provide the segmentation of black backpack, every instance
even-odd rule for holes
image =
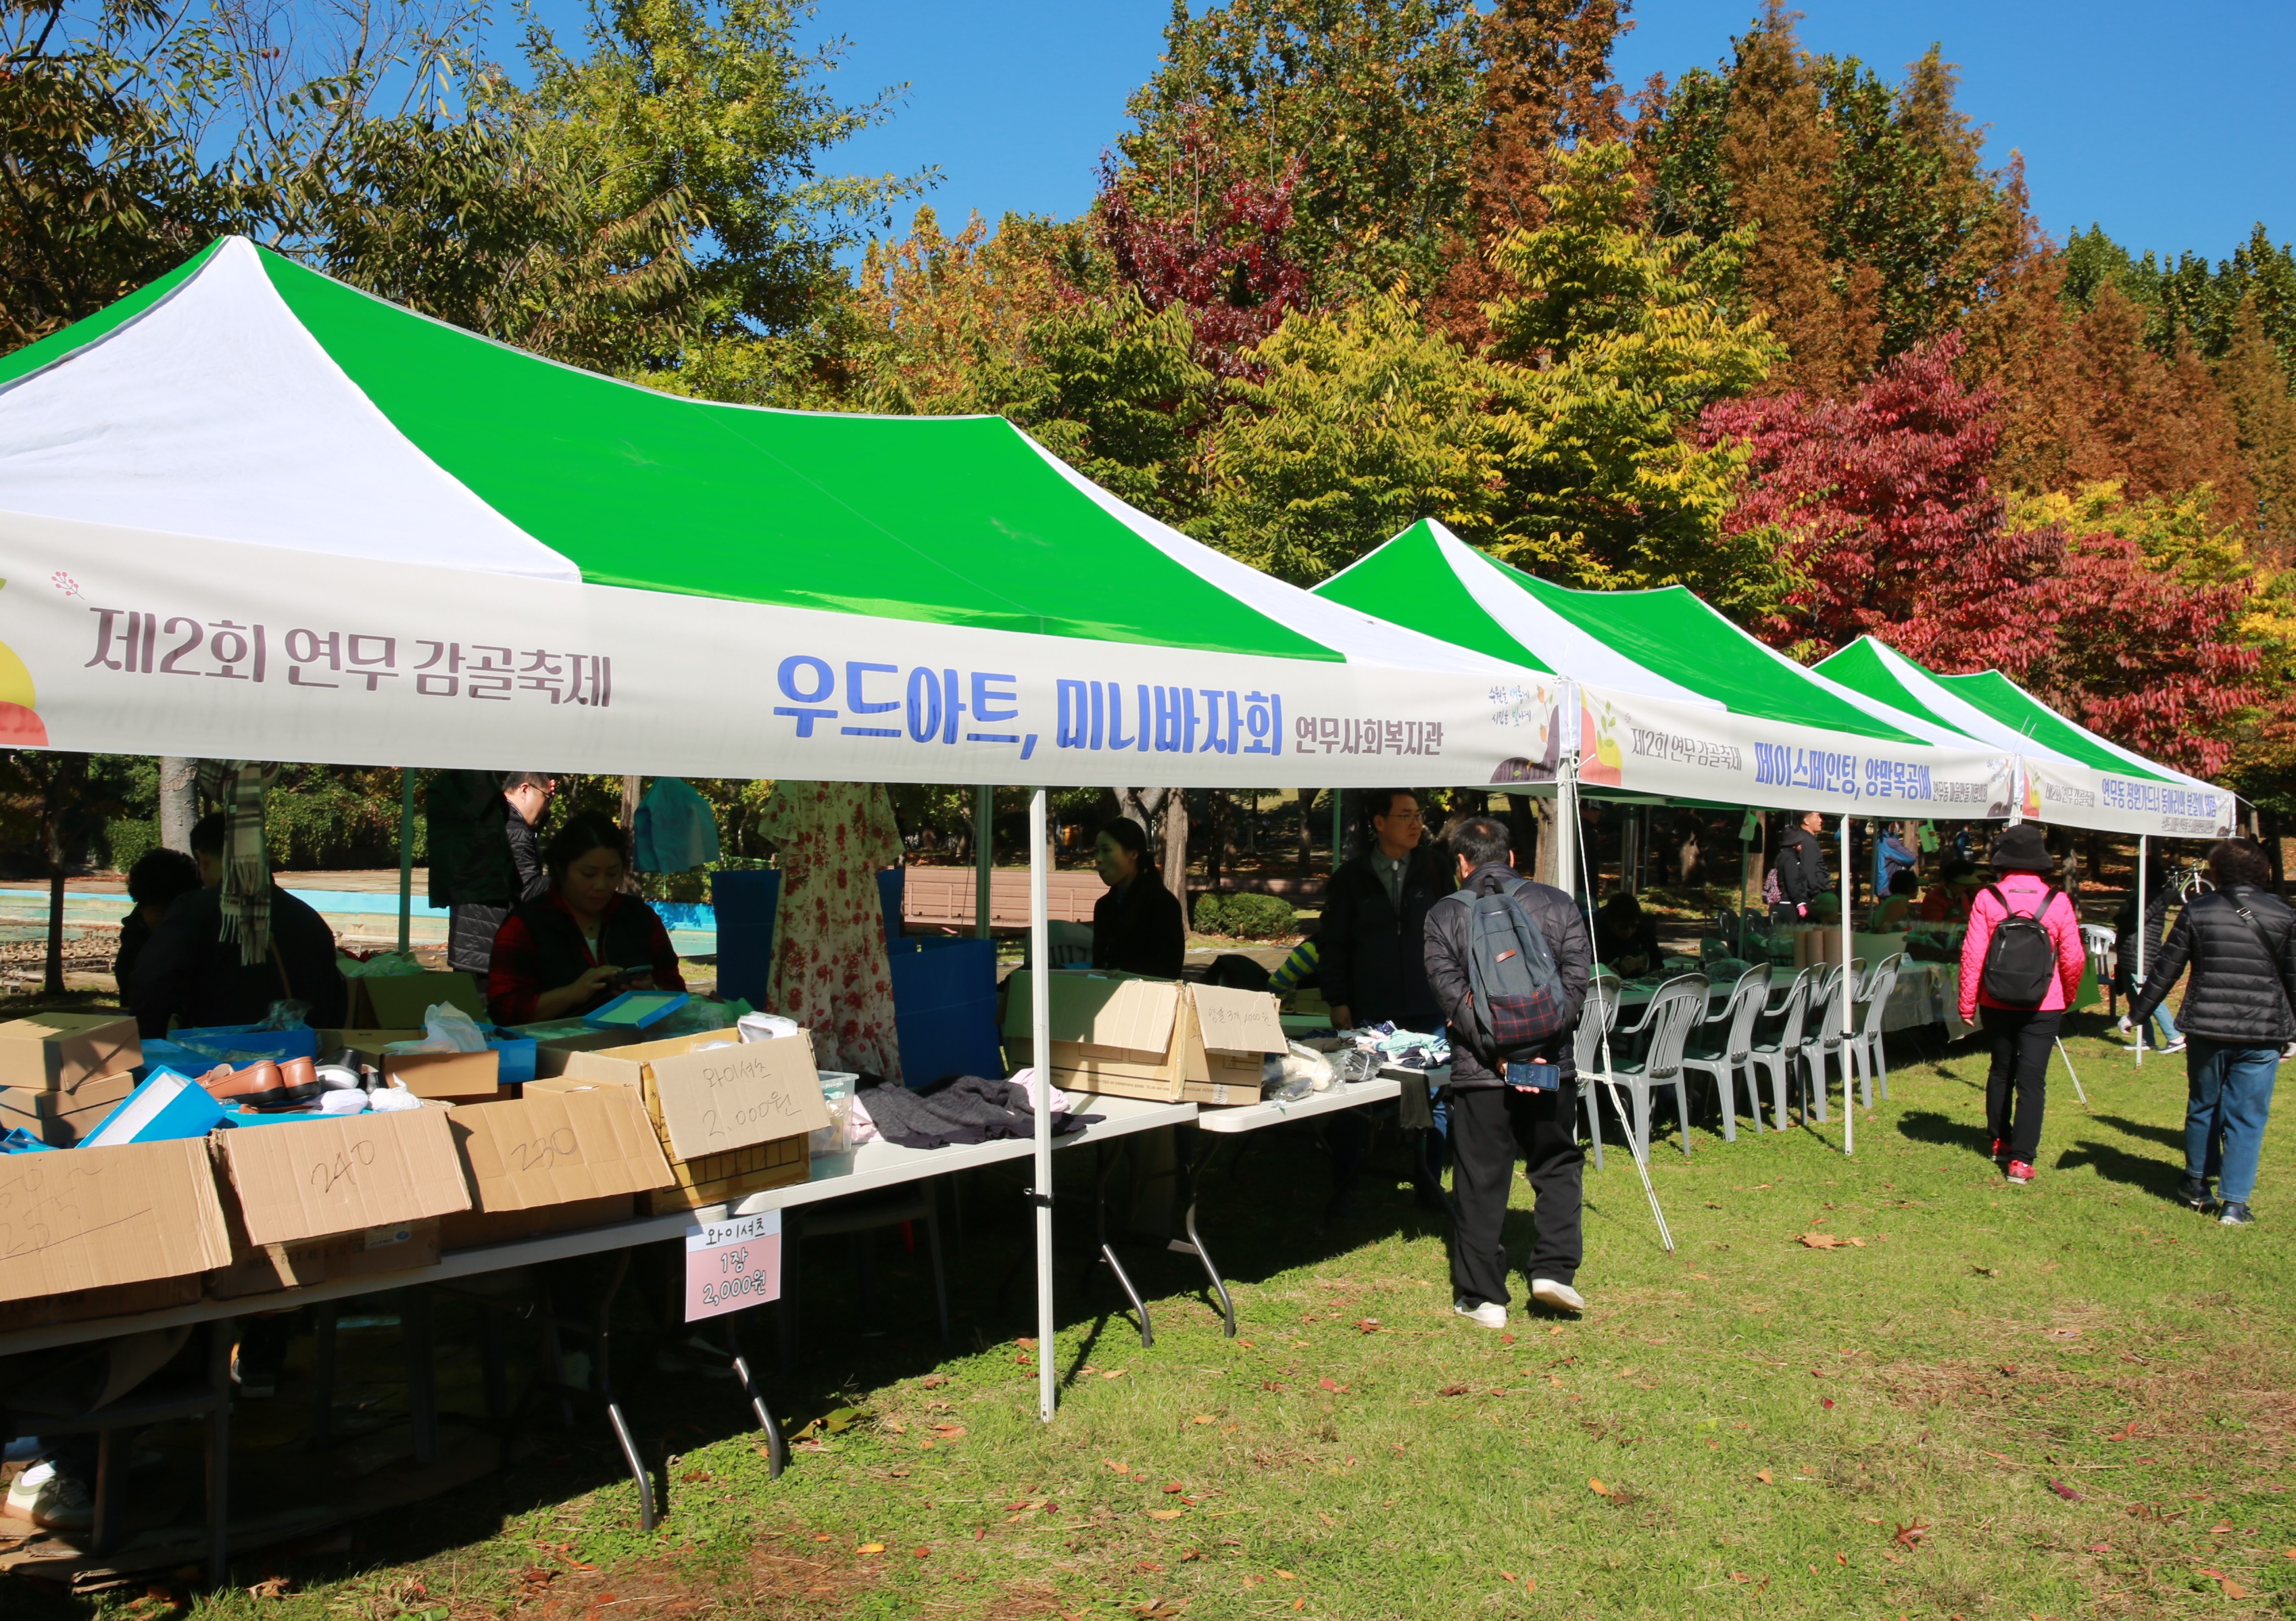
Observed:
[[[2056,946],[2042,919],[2061,892],[2048,885],[2038,906],[2030,914],[2016,913],[1997,885],[1988,885],[1986,889],[2006,914],[1996,926],[1987,950],[1980,983],[1983,992],[1995,1002],[2009,1008],[2038,1008],[2058,975]]]
[[[1529,885],[1519,879],[1489,894],[1478,896],[1461,891],[1454,897],[1468,908],[1467,950],[1472,992],[1470,1012],[1476,1041],[1500,1060],[1537,1050],[1565,1026],[1564,994],[1559,968],[1545,937],[1520,896]]]

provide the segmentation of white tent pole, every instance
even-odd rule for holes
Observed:
[[[2149,860],[2149,836],[2139,835],[2136,882],[2136,955],[2132,984],[2136,994],[2141,994],[2145,973],[2145,957],[2147,942],[2147,882]],[[2145,1037],[2145,1021],[2136,1021],[2135,1031],[2135,1064],[2141,1068]]]
[[[993,939],[992,876],[994,852],[993,819],[995,786],[980,784],[975,787],[973,829],[975,850],[975,938]]]
[[[1037,1280],[1037,1368],[1041,1420],[1050,1422],[1055,1411],[1055,1372],[1052,1196],[1051,1047],[1049,1009],[1048,874],[1046,859],[1047,791],[1040,786],[1032,791],[1030,802],[1030,973],[1035,1144],[1034,1179]]]
[[[1845,811],[1840,816],[1838,832],[1840,871],[1841,956],[1841,992],[1842,1016],[1840,1062],[1843,1085],[1844,1139],[1845,1156],[1854,1155],[1855,1092],[1852,1083],[1850,1057],[1855,1010],[1852,959],[1854,938],[1852,871],[1851,816]]]

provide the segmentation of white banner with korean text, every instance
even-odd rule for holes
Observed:
[[[1020,633],[390,563],[0,513],[0,745],[340,763],[904,782],[1285,787],[1551,780],[1557,750],[1554,697],[1525,694],[1521,672],[1493,661],[1487,674],[1233,654]]]
[[[2023,758],[2021,819],[2096,830],[2169,838],[2211,839],[2229,836],[2235,830],[2237,798],[2231,791],[2195,783],[2168,782],[2105,772],[2059,758]]]

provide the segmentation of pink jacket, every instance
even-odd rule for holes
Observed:
[[[1958,1010],[1963,1023],[1974,1023],[1979,1006],[2005,1006],[1981,992],[1985,959],[1996,926],[2007,914],[1988,889],[1980,889],[1972,899],[1970,921],[1962,949]],[[2039,1012],[2070,1008],[2078,992],[2086,964],[2086,954],[2076,912],[2069,898],[2058,891],[2041,917],[2057,950],[2058,975],[2038,1008]],[[2029,914],[2050,886],[2038,874],[2013,872],[1996,881],[1996,885],[2021,914]]]

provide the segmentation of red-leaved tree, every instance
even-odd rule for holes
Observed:
[[[1152,170],[1119,166],[1112,156],[1104,158],[1095,212],[1100,233],[1119,273],[1153,310],[1184,305],[1194,331],[1198,362],[1223,376],[1258,375],[1244,353],[1274,331],[1287,313],[1307,302],[1307,272],[1285,251],[1284,237],[1292,222],[1292,195],[1301,171],[1296,157],[1271,179],[1234,160],[1201,113],[1185,120],[1168,158]]]
[[[1999,397],[1990,387],[1966,388],[1954,374],[1963,339],[1952,332],[1885,364],[1847,400],[1813,399],[1799,392],[1715,403],[1701,417],[1702,443],[1738,439],[1751,451],[1748,484],[1724,526],[1734,534],[1771,530],[1794,580],[1775,610],[1752,627],[1765,640],[1807,655],[1823,655],[1869,632],[1945,674],[1997,669],[2088,727],[2147,755],[2203,775],[2223,768],[2233,750],[2228,733],[2240,711],[2257,701],[2258,654],[2242,644],[2239,621],[2252,591],[2250,583],[2195,581],[2120,535],[2009,527],[1988,474],[2000,443]]]
[[[1724,524],[1732,535],[1771,529],[1795,581],[1774,613],[1752,628],[1773,644],[1826,654],[1869,632],[1881,635],[1912,657],[1956,669],[2025,666],[2048,638],[2023,609],[2030,587],[2053,571],[2062,543],[2049,536],[2008,532],[1988,473],[2000,438],[1996,394],[1963,386],[1953,371],[1963,348],[1957,333],[1896,357],[1847,399],[1813,399],[1800,392],[1717,402],[1702,413],[1699,438],[1707,447],[1734,438],[1751,449],[1749,485]]]

